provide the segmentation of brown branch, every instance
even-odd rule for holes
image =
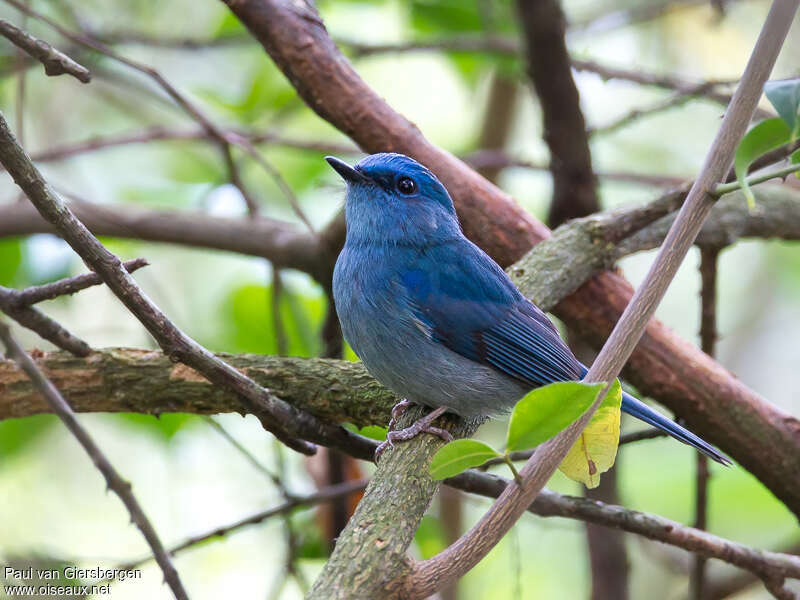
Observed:
[[[0,320],[0,339],[4,344],[10,357],[16,362],[67,428],[81,445],[104,478],[108,489],[112,490],[121,500],[130,514],[131,520],[142,533],[164,575],[165,580],[178,600],[189,600],[185,591],[176,570],[164,548],[156,532],[132,492],[131,484],[122,478],[88,433],[80,424],[71,408],[61,395],[58,390],[46,377],[30,357],[18,344],[5,324]]]
[[[52,145],[44,150],[32,153],[31,158],[36,162],[52,162],[102,150],[134,144],[142,144],[154,141],[211,141],[205,129],[176,129],[157,126],[123,134],[104,136],[96,136],[85,140],[59,145]],[[267,131],[225,130],[225,137],[235,135],[254,144],[268,144],[328,154],[348,154],[361,153],[353,146],[342,144],[300,140]]]
[[[65,54],[54,48],[48,43],[38,39],[0,18],[0,33],[15,45],[40,62],[44,67],[45,73],[49,76],[56,76],[64,74],[71,75],[83,83],[89,83],[91,79],[91,72]]]
[[[29,306],[44,301],[54,299],[61,296],[74,294],[90,287],[102,284],[102,279],[95,273],[88,273],[45,284],[26,288],[22,290],[11,290],[11,302],[17,306]],[[148,261],[142,257],[124,262],[123,266],[129,274],[141,268],[149,265]]]
[[[24,327],[33,331],[38,335],[58,347],[80,357],[85,357],[90,353],[91,349],[87,343],[69,332],[66,328],[37,309],[29,306],[15,304],[15,290],[0,286],[0,310],[8,316]]]
[[[722,600],[736,595],[749,587],[761,582],[762,578],[750,571],[737,571],[731,574],[721,575],[714,578],[710,578],[706,585],[704,593],[703,600]],[[777,552],[792,555],[800,555],[800,545],[796,542]]]
[[[644,117],[660,113],[684,104],[690,100],[692,97],[681,93],[676,93],[671,96],[644,108],[635,108],[610,122],[604,125],[587,128],[587,133],[593,136],[611,133],[630,125]]]
[[[294,496],[277,506],[254,514],[226,525],[219,526],[205,533],[193,536],[169,548],[168,555],[173,556],[215,538],[225,537],[249,526],[260,524],[275,516],[283,516],[293,512],[296,508],[312,506],[326,502],[330,502],[364,489],[369,482],[362,479],[329,486],[307,496]],[[152,559],[151,555],[131,562],[122,564],[116,568],[123,570],[128,570],[136,568]]]
[[[662,517],[588,499],[561,495],[544,489],[527,509],[540,516],[574,518],[630,532],[712,558],[719,559],[767,578],[791,578],[800,579],[800,557],[754,549]],[[496,476],[469,471],[457,477],[444,481],[449,485],[480,495],[497,498],[509,487],[510,481]]]
[[[700,337],[702,350],[714,358],[717,335],[717,320],[716,316],[717,300],[717,270],[720,248],[706,246],[700,248],[701,302]],[[704,531],[707,527],[708,499],[708,486],[710,475],[707,457],[698,453],[696,457],[695,490],[695,509],[694,527]],[[694,555],[690,577],[690,600],[704,600],[706,562],[705,557]]]
[[[531,1],[518,0],[517,5],[525,36],[527,70],[541,106],[544,138],[550,152],[549,169],[552,175],[553,191],[547,223],[553,228],[572,218],[585,216],[599,210],[599,202],[596,191],[596,179],[593,171],[584,116],[581,110],[578,91],[572,76],[565,38],[566,20],[558,0]]]
[[[539,171],[550,171],[547,164],[534,162],[511,156],[501,150],[480,149],[461,157],[464,162],[479,171],[488,170],[501,170],[507,168],[521,168]],[[629,183],[661,187],[674,187],[685,183],[685,178],[663,175],[643,174],[625,171],[596,171],[595,175],[599,178]]]
[[[587,373],[585,380],[591,382],[611,381],[617,376],[643,334],[659,302],[696,237],[715,199],[707,193],[725,176],[732,163],[736,145],[746,130],[797,9],[797,2],[793,0],[775,0],[765,22],[738,87],[710,149],[705,163],[649,272]],[[495,503],[472,529],[441,553],[416,565],[403,584],[406,593],[415,598],[423,598],[466,573],[497,544],[537,495],[568,452],[602,400],[603,393],[578,420],[552,439],[540,445],[519,473],[522,482],[507,487]]]
[[[317,278],[323,278],[318,259],[322,244],[307,233],[298,231],[292,224],[263,217],[252,219],[238,219],[214,217],[196,213],[142,209],[135,207],[73,201],[68,204],[73,213],[95,234],[99,235],[171,243],[203,248],[210,248],[266,258],[282,267],[298,269]],[[56,230],[28,203],[0,204],[0,237],[35,233],[51,233]]]

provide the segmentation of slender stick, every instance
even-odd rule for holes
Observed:
[[[83,83],[90,83],[91,75],[88,69],[78,63],[65,54],[54,48],[48,43],[38,39],[21,29],[4,20],[0,19],[0,33],[19,48],[43,64],[46,75],[53,76],[64,74],[71,75]]]
[[[55,387],[46,377],[30,357],[15,340],[6,324],[0,320],[0,338],[3,342],[9,355],[27,375],[67,428],[82,446],[104,478],[108,488],[116,494],[127,508],[133,522],[141,532],[151,549],[156,560],[163,571],[165,580],[178,600],[188,600],[188,596],[180,580],[177,572],[153,527],[132,492],[131,485],[120,476],[86,430],[81,426],[71,408]]]
[[[18,306],[27,306],[66,295],[71,295],[93,286],[101,285],[104,281],[95,273],[87,273],[45,284],[26,288],[22,290],[11,290],[11,302]],[[142,257],[124,262],[123,266],[129,274],[141,268],[149,265],[148,261]]]
[[[368,483],[368,480],[361,479],[334,485],[327,487],[306,496],[294,496],[277,506],[254,514],[229,524],[217,527],[207,532],[193,536],[169,548],[168,554],[172,556],[191,548],[211,539],[226,536],[243,528],[261,523],[274,516],[284,515],[299,507],[314,505],[334,500],[364,489]],[[151,560],[151,555],[117,567],[122,570],[127,570],[135,568]]]
[[[701,285],[701,310],[700,329],[701,349],[714,358],[717,335],[717,269],[720,249],[713,247],[700,247],[701,261],[700,265]],[[697,452],[696,457],[694,527],[700,530],[705,530],[707,526],[709,469],[708,458]],[[706,558],[697,554],[693,556],[690,578],[689,593],[691,600],[703,600],[704,596],[706,565]]]

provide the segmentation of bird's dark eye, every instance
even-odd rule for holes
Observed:
[[[401,194],[408,195],[415,193],[417,189],[417,185],[414,180],[409,177],[405,176],[399,178],[396,185],[397,189]]]

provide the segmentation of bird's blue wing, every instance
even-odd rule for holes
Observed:
[[[438,245],[423,252],[399,275],[403,291],[420,325],[428,331],[431,338],[463,356],[480,363],[487,364],[533,387],[557,381],[580,379],[580,365],[560,337],[555,327],[543,312],[522,296],[501,268],[470,241],[460,240]]]

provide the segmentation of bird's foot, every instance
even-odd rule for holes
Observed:
[[[447,411],[447,407],[440,407],[418,420],[410,426],[404,429],[396,431],[389,431],[387,434],[387,440],[379,445],[374,453],[376,463],[385,450],[390,447],[394,447],[394,442],[408,441],[423,433],[429,433],[437,436],[447,442],[453,441],[453,436],[445,429],[433,426],[432,422]],[[404,400],[396,405],[392,411],[392,419],[390,422],[390,428],[398,416],[407,409],[411,402]],[[395,416],[395,410],[399,412]]]
[[[397,421],[406,411],[413,403],[407,399],[403,399],[394,405],[391,411],[391,417],[387,428],[390,432],[396,424]]]

